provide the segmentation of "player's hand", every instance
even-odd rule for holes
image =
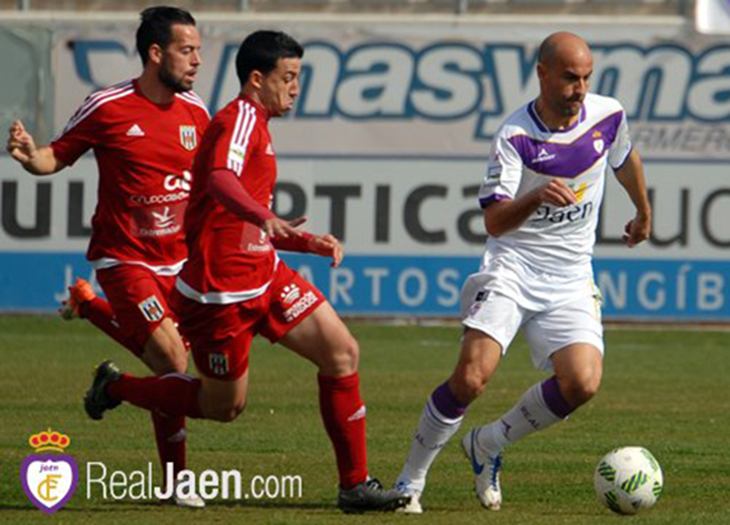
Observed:
[[[540,200],[540,203],[548,203],[560,207],[564,207],[576,203],[577,199],[573,190],[566,185],[562,180],[556,178],[535,190],[537,198]]]
[[[630,249],[648,239],[651,233],[651,218],[649,215],[641,214],[637,214],[635,218],[627,223],[625,227],[625,231],[622,238],[623,241]]]
[[[31,134],[26,131],[21,121],[16,119],[14,120],[9,129],[9,137],[7,143],[6,149],[14,159],[24,165],[32,161],[35,157],[38,151],[34,140]]]
[[[296,228],[307,221],[306,217],[302,217],[288,221],[275,216],[263,222],[261,227],[269,237],[289,238],[291,236],[296,237],[302,235],[302,231]]]
[[[344,257],[344,249],[338,240],[332,235],[328,234],[323,236],[319,236],[315,235],[310,238],[309,243],[309,251],[314,254],[326,257],[331,257],[332,259],[330,266],[334,268],[339,266]]]

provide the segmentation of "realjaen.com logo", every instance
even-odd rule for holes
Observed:
[[[21,482],[24,490],[31,502],[44,512],[50,514],[55,512],[64,506],[73,495],[78,485],[79,473],[78,465],[72,456],[64,455],[38,454],[45,452],[58,452],[63,453],[70,443],[70,438],[65,435],[50,429],[31,436],[28,443],[37,453],[27,456],[23,461],[20,473]]]

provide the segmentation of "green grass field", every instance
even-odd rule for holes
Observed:
[[[730,334],[713,332],[645,331],[608,330],[604,384],[597,398],[565,422],[508,449],[502,481],[505,501],[501,512],[484,512],[473,494],[471,473],[457,443],[470,427],[490,421],[510,407],[526,388],[542,377],[532,369],[524,340],[517,340],[485,394],[470,409],[460,432],[436,460],[423,501],[426,512],[423,516],[384,515],[344,516],[334,506],[337,482],[333,456],[318,415],[315,371],[311,365],[281,348],[259,340],[252,351],[249,408],[238,420],[228,425],[194,420],[188,426],[189,467],[195,471],[236,469],[249,479],[256,475],[301,475],[304,495],[297,499],[213,501],[204,512],[179,509],[152,502],[102,500],[97,492],[86,498],[85,465],[92,461],[103,461],[110,470],[145,470],[151,460],[157,469],[149,415],[133,407],[122,406],[97,423],[86,418],[81,403],[94,364],[110,356],[127,371],[147,375],[141,364],[85,322],[64,323],[56,318],[0,316],[0,354],[3,368],[0,377],[0,523],[176,523],[193,519],[198,523],[367,523],[614,524],[625,522],[648,524],[730,524]],[[458,351],[459,328],[373,326],[358,324],[351,327],[362,347],[361,370],[364,397],[368,403],[369,469],[387,485],[395,481],[426,396],[449,375]],[[643,445],[652,451],[664,469],[665,489],[655,509],[633,518],[612,515],[595,500],[592,483],[594,466],[605,452],[622,445]],[[27,437],[50,426],[72,437],[68,451],[80,465],[81,480],[75,495],[65,508],[51,516],[44,515],[27,500],[18,480],[22,458],[32,453]]]

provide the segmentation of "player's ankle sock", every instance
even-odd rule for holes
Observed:
[[[127,402],[139,407],[152,411],[158,411],[171,417],[203,418],[198,398],[201,385],[201,381],[185,374],[172,373],[163,376],[139,378],[123,373],[119,380],[109,383],[106,389],[107,394],[115,399]]]
[[[458,430],[463,420],[466,405],[460,402],[452,393],[447,383],[444,383],[433,391],[422,412],[416,432],[412,442],[406,462],[398,478],[397,483],[403,483],[419,491],[423,490],[426,476],[431,465],[442,448]]]
[[[515,406],[506,413],[498,420],[482,427],[483,431],[479,433],[479,444],[486,449],[495,453],[499,452],[505,445],[514,443],[530,434],[544,429],[566,418],[573,410],[561,394],[556,377],[552,377],[540,383],[533,385],[522,397]]]
[[[151,414],[154,427],[158,452],[164,476],[167,476],[167,464],[172,462],[173,468],[173,472],[175,476],[181,471],[186,468],[186,430],[184,417],[169,417],[156,411],[152,411]],[[165,478],[164,482],[166,487],[167,481]]]
[[[333,445],[336,457],[341,488],[346,489],[351,488],[367,479],[367,452],[366,439],[365,406],[360,396],[359,385],[359,376],[357,372],[349,376],[339,377],[318,376],[320,409],[326,431]]]
[[[122,331],[117,323],[113,310],[108,302],[100,297],[96,297],[79,305],[79,317],[86,319],[103,332],[137,356],[141,355],[143,350],[137,343],[132,340]]]

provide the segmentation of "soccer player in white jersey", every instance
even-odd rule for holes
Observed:
[[[609,164],[636,207],[636,215],[626,226],[625,241],[630,248],[650,237],[651,213],[639,154],[631,148],[625,112],[616,99],[587,93],[594,62],[587,44],[575,35],[563,32],[550,35],[540,46],[537,69],[540,85],[539,97],[514,113],[504,123],[496,137],[479,197],[489,238],[479,272],[468,278],[462,291],[462,320],[464,332],[458,364],[449,379],[434,390],[424,408],[406,462],[395,486],[413,496],[407,511],[421,513],[420,497],[426,485],[426,475],[437,454],[460,427],[467,406],[481,394],[520,327],[524,329],[535,367],[553,375],[528,389],[513,408],[489,424],[469,430],[461,444],[473,470],[477,496],[485,508],[498,511],[502,502],[499,475],[504,447],[563,420],[595,395],[601,382],[604,346],[600,312],[600,296],[594,285],[591,261],[606,169]]]

